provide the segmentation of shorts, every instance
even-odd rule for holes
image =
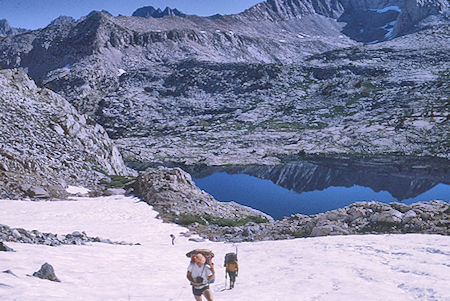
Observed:
[[[207,286],[198,289],[194,287],[192,287],[193,293],[196,296],[200,296],[202,295],[204,291],[209,289],[209,285],[205,285]]]

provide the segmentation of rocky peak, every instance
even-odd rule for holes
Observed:
[[[5,19],[0,19],[0,35],[12,35],[20,33],[26,31],[26,30],[21,28],[17,28],[11,27],[7,20]]]
[[[59,16],[59,17],[53,20],[49,25],[50,26],[55,25],[59,25],[71,23],[76,23],[76,21],[73,17],[67,16]]]
[[[167,7],[163,10],[159,9],[161,8],[156,9],[152,6],[148,6],[137,9],[132,15],[133,16],[134,16],[146,18],[150,17],[155,18],[162,18],[166,16],[176,16],[183,17],[186,15],[180,11],[176,9],[172,9],[168,7]]]

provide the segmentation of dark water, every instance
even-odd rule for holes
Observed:
[[[378,201],[387,203],[397,201],[409,204],[420,201],[439,200],[450,201],[450,181],[448,173],[448,165],[447,161],[431,162],[402,162],[398,164],[371,161],[355,162],[344,161],[340,162],[308,162],[304,161],[275,166],[242,166],[188,169],[197,185],[220,201],[233,201],[262,211],[277,219],[297,213],[309,215],[328,211],[344,207],[357,201]]]

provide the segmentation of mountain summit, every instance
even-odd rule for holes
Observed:
[[[176,9],[172,9],[168,7],[167,7],[163,10],[159,9],[161,8],[156,9],[152,6],[148,6],[137,9],[132,15],[133,16],[134,16],[146,18],[150,17],[155,18],[162,18],[166,16],[176,16],[183,17],[186,15],[180,11]]]
[[[17,28],[11,27],[6,19],[0,19],[0,36],[3,35],[12,35],[27,31],[25,30],[27,29]]]

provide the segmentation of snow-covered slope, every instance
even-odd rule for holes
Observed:
[[[234,290],[224,290],[224,271],[221,265],[225,253],[232,251],[236,248],[230,244],[206,242],[197,243],[180,236],[187,229],[171,224],[165,224],[160,221],[151,207],[135,198],[118,196],[91,199],[82,198],[66,201],[36,202],[0,200],[0,222],[9,226],[63,234],[75,231],[86,231],[88,235],[142,244],[132,246],[114,245],[95,243],[83,246],[68,246],[52,247],[37,245],[6,243],[17,252],[0,252],[0,271],[10,270],[18,277],[0,272],[0,300],[193,300],[190,287],[185,277],[188,261],[184,253],[195,248],[211,248],[216,254],[216,283],[211,286],[216,300],[389,300],[450,300],[450,265],[450,237],[425,235],[340,236],[238,244],[240,267],[240,274]],[[63,282],[59,283],[26,276],[38,270],[45,261],[54,266],[57,277]],[[170,233],[177,235],[174,247],[170,241]]]

